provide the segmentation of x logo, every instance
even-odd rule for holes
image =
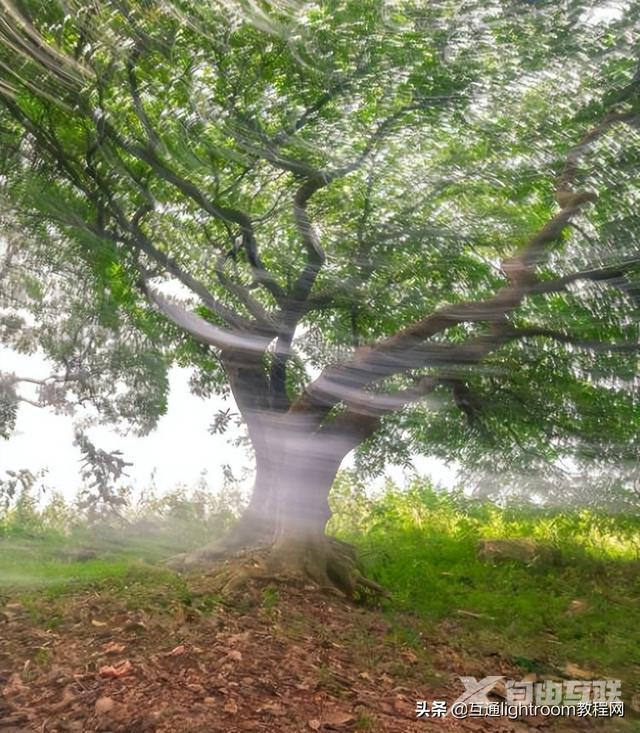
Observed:
[[[487,696],[499,681],[503,680],[504,676],[488,676],[479,681],[474,677],[459,677],[460,681],[465,685],[465,691],[455,701],[453,705],[460,703],[479,703],[485,705],[489,705],[490,701]]]

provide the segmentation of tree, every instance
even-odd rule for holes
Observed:
[[[325,536],[330,487],[343,458],[355,448],[371,467],[421,450],[499,471],[517,463],[552,471],[560,460],[625,459],[637,453],[638,257],[635,216],[640,80],[633,38],[640,12],[636,5],[592,2],[449,2],[333,0],[290,2],[107,0],[85,3],[24,0],[4,6],[0,31],[4,195],[38,248],[82,268],[87,297],[84,305],[112,335],[141,334],[142,352],[197,367],[197,389],[204,395],[231,389],[256,453],[256,482],[248,510],[225,541],[185,559],[188,564],[252,544],[264,550],[238,573],[295,572],[352,592],[368,582],[356,571],[351,549]],[[160,414],[164,402],[158,398],[147,414]]]

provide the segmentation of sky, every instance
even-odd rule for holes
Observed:
[[[229,444],[235,434],[230,429],[225,435],[211,435],[208,430],[218,409],[235,409],[233,401],[220,398],[203,399],[191,394],[188,385],[190,370],[176,367],[171,370],[168,411],[160,420],[156,429],[147,436],[120,435],[115,428],[101,426],[88,430],[88,435],[97,447],[108,451],[119,449],[124,453],[124,458],[133,464],[127,471],[129,484],[137,490],[148,488],[152,478],[159,493],[165,493],[180,485],[195,486],[204,470],[207,474],[207,481],[212,491],[222,484],[223,464],[230,465],[235,476],[240,477],[246,468],[251,468],[251,460],[246,449]],[[0,440],[0,479],[9,470],[28,468],[34,473],[42,469],[48,471],[40,483],[72,499],[81,486],[79,450],[73,446],[74,420],[72,416],[56,414],[50,409],[21,404],[16,430],[8,441]],[[0,370],[39,379],[53,372],[42,357],[21,355],[0,347]],[[429,475],[440,484],[451,487],[455,482],[455,472],[436,460],[417,457],[414,462],[419,472]],[[404,480],[403,470],[390,468],[388,474],[401,484]],[[342,466],[351,464],[349,455]],[[245,483],[250,486],[250,474]]]
[[[144,437],[119,435],[115,428],[99,427],[90,429],[88,434],[96,446],[105,450],[122,450],[126,459],[134,464],[127,471],[131,484],[141,488],[149,485],[152,472],[158,489],[162,494],[180,484],[195,485],[202,472],[206,469],[211,485],[221,482],[223,464],[229,464],[237,476],[250,462],[245,450],[228,445],[229,436],[210,435],[207,430],[217,410],[234,404],[220,400],[204,400],[192,395],[188,387],[189,370],[174,368],[170,376],[171,388],[167,414],[161,418],[156,430]],[[55,414],[53,410],[21,404],[16,431],[8,441],[0,441],[0,478],[7,469],[29,468],[33,472],[46,468],[47,474],[43,482],[68,497],[72,497],[80,486],[80,451],[73,446],[74,420],[72,416]],[[37,377],[44,376],[48,373],[45,359],[35,356],[26,357],[0,348],[0,367],[2,371]]]

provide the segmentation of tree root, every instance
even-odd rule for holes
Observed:
[[[180,562],[179,570],[206,568],[209,588],[224,595],[233,595],[244,591],[250,586],[267,582],[278,583],[296,583],[306,587],[310,585],[325,592],[336,593],[356,601],[364,601],[388,597],[388,592],[382,586],[366,577],[358,563],[356,550],[353,546],[334,538],[325,537],[318,539],[276,543],[268,547],[246,549],[233,557],[221,555],[222,548],[216,548],[214,553],[209,547],[188,555]]]
[[[270,546],[273,540],[273,533],[265,531],[262,527],[260,530],[241,521],[224,536],[203,548],[173,556],[165,563],[169,568],[179,572],[186,572],[206,569],[210,569],[212,565],[222,563],[231,558],[243,557],[253,552],[259,551]]]

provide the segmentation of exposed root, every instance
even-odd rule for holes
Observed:
[[[222,540],[199,549],[186,553],[176,555],[167,560],[166,564],[169,568],[179,572],[186,572],[202,570],[209,570],[214,566],[227,562],[230,558],[242,558],[253,552],[259,552],[265,546],[249,545],[228,545]]]
[[[264,528],[257,529],[247,523],[243,523],[241,519],[225,536],[202,548],[186,553],[179,554],[172,557],[165,563],[168,567],[179,572],[187,572],[205,569],[209,569],[214,565],[222,563],[231,558],[244,557],[252,553],[269,547],[273,540],[273,533],[265,531]]]
[[[245,591],[250,585],[267,582],[280,583],[298,583],[304,586],[312,586],[326,592],[340,594],[357,601],[363,601],[389,596],[383,587],[366,577],[358,563],[355,548],[337,539],[324,537],[319,539],[276,543],[271,547],[255,549],[222,561],[219,554],[212,557],[208,548],[191,555],[182,566],[191,569],[206,566],[209,579],[208,586],[224,595],[231,595]]]

